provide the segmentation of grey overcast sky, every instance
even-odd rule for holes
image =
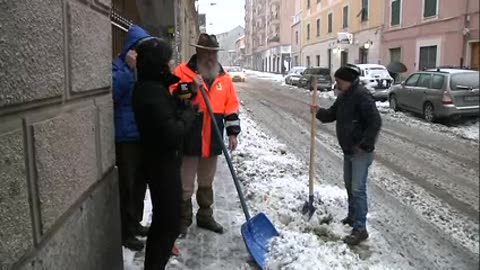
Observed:
[[[239,25],[243,27],[245,26],[244,16],[245,14],[244,6],[245,4],[245,0],[198,0],[199,9],[199,13],[206,13],[207,32],[210,34],[218,34],[229,31]],[[211,3],[216,3],[216,5],[211,6]]]

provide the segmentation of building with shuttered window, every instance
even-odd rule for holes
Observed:
[[[383,8],[385,0],[359,0],[355,1],[341,0],[302,0],[301,37],[301,65],[308,66],[317,66],[330,68],[332,73],[341,66],[347,63],[359,64],[368,63],[381,63],[381,40],[383,21]]]
[[[479,69],[480,52],[479,27],[479,0],[458,0],[454,1],[440,0],[387,0],[385,7],[385,16],[382,52],[382,59],[385,64],[395,61],[401,61],[407,66],[409,74],[418,70],[440,66],[465,66]]]

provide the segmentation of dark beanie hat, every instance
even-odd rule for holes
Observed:
[[[334,77],[346,81],[351,82],[355,81],[358,77],[359,76],[358,72],[357,72],[350,67],[346,66],[342,66],[335,72]]]
[[[138,52],[136,68],[137,68],[138,77],[144,79],[153,79],[157,78],[160,73],[166,73],[170,71],[168,63],[172,58],[173,50],[170,45],[166,40],[158,38],[152,38],[139,43],[137,47],[137,54]]]

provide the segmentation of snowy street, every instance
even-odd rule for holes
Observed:
[[[427,123],[417,117],[394,112],[387,108],[381,108],[383,123],[382,131],[377,145],[376,160],[371,170],[369,187],[370,203],[370,227],[378,231],[391,246],[390,250],[405,257],[416,268],[446,268],[469,269],[478,263],[478,201],[479,197],[478,123],[459,128]],[[309,149],[309,127],[310,115],[308,106],[311,98],[309,91],[281,84],[275,74],[269,80],[251,74],[246,84],[236,84],[243,107],[259,125],[266,129],[307,165]],[[334,124],[319,124],[317,135],[317,173],[319,183],[336,185],[342,188],[342,154],[336,140]],[[330,92],[321,94],[320,105],[327,107],[333,103],[334,98]]]
[[[473,269],[478,265],[479,235],[478,219],[479,201],[478,119],[455,127],[427,123],[413,115],[392,112],[387,103],[377,103],[383,119],[383,126],[377,147],[376,160],[370,171],[369,188],[369,226],[370,238],[359,246],[350,248],[341,239],[350,232],[350,228],[341,224],[340,220],[346,215],[347,204],[342,175],[342,153],[337,143],[334,124],[318,124],[315,198],[317,210],[310,222],[300,212],[308,194],[309,120],[310,91],[282,84],[280,75],[269,76],[258,73],[249,75],[246,83],[237,83],[237,90],[242,103],[242,129],[239,149],[233,153],[233,159],[252,214],[263,212],[270,218],[282,235],[269,245],[268,269]],[[182,252],[181,256],[172,259],[167,269],[258,269],[249,256],[240,234],[240,227],[244,219],[227,165],[222,161],[216,176],[215,193],[216,200],[215,213],[218,219],[228,229],[224,235],[217,235],[192,225],[188,238],[176,242]],[[124,249],[125,270],[142,269],[144,252],[136,253]],[[335,98],[332,92],[320,93],[320,105],[329,106]],[[144,224],[149,224],[150,207],[146,207]]]

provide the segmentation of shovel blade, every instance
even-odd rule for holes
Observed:
[[[266,261],[266,256],[268,249],[268,244],[271,239],[280,235],[272,223],[265,214],[259,213],[248,221],[242,225],[241,230],[242,236],[248,250],[251,255],[254,259],[257,264],[261,269],[265,269]]]
[[[302,209],[302,213],[303,215],[307,215],[308,213],[308,220],[310,220],[311,219],[313,215],[316,210],[316,207],[313,206],[313,202],[308,201],[307,203],[306,201]]]

